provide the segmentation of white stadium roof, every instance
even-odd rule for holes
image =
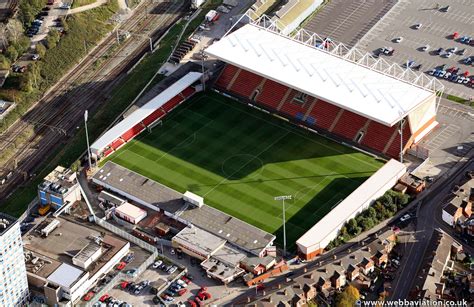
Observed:
[[[374,174],[370,177],[333,209],[320,220],[309,230],[295,242],[300,246],[307,248],[316,245],[321,248],[326,247],[318,245],[328,238],[334,231],[339,229],[342,223],[346,222],[354,212],[360,212],[358,205],[367,203],[374,195],[374,191],[380,191],[389,182],[398,180],[406,171],[405,165],[393,159],[391,159]]]
[[[134,126],[139,123],[175,96],[201,78],[202,74],[198,72],[190,72],[184,76],[163,91],[154,98],[131,114],[109,130],[100,137],[90,146],[93,153],[99,152],[124,133]]]
[[[409,83],[328,52],[267,29],[255,24],[247,24],[239,29],[229,34],[207,48],[206,53],[223,61],[286,85],[290,87],[348,110],[388,126],[393,126],[410,112],[428,99],[433,97],[435,92]]]

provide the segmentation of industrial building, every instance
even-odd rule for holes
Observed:
[[[167,216],[186,225],[192,225],[210,233],[253,255],[261,257],[265,255],[267,248],[272,246],[275,236],[243,221],[214,208],[201,203],[200,197],[194,196],[189,192],[183,194],[108,160],[92,177],[92,182],[105,188],[149,209],[161,212]],[[193,205],[190,201],[196,202]]]
[[[68,306],[73,306],[77,300],[81,298],[103,275],[111,270],[129,251],[130,243],[109,234],[104,235],[96,230],[60,217],[55,219],[47,219],[36,227],[40,232],[30,232],[25,241],[24,251],[28,283],[32,286],[42,291],[47,299],[47,304],[51,306],[57,305]],[[56,225],[47,231],[43,232],[49,225]]]
[[[56,210],[58,210],[65,206],[71,205],[75,202],[81,200],[81,193],[79,188],[79,184],[77,180],[76,173],[69,169],[59,166],[57,166],[52,172],[45,177],[42,183],[38,185],[38,194],[41,206],[50,205]]]
[[[27,280],[27,276],[23,253],[23,245],[20,228],[20,223],[14,218],[0,212],[0,300],[0,306],[22,306],[26,304],[29,296],[29,292]]]

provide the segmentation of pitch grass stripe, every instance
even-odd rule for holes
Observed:
[[[123,152],[131,151],[126,155],[121,152],[112,156],[117,162],[121,164],[180,191],[193,190],[200,195],[210,193],[206,197],[206,203],[268,231],[281,235],[282,224],[281,217],[281,203],[273,201],[273,197],[278,193],[301,195],[295,202],[288,202],[287,211],[287,231],[289,243],[295,240],[316,222],[324,212],[328,212],[337,201],[340,192],[342,196],[349,194],[358,183],[360,179],[378,168],[380,164],[372,158],[303,130],[295,128],[282,121],[229,100],[229,99],[213,94],[198,96],[177,108],[163,120],[163,126],[154,128],[151,134],[143,133],[139,138],[125,146]],[[223,161],[237,154],[249,155],[248,159],[229,161],[229,172],[237,171],[236,176],[226,179],[223,169]],[[257,161],[253,156],[258,156],[265,166],[246,164],[250,161]],[[271,142],[276,142],[270,149],[264,151]],[[278,142],[278,137],[288,135]],[[185,145],[181,141],[188,139]]]

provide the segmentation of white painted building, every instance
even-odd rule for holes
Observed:
[[[0,306],[22,306],[26,304],[29,293],[25,263],[23,253],[23,244],[21,235],[19,222],[15,219],[0,212]]]

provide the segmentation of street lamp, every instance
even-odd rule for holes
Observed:
[[[87,127],[88,115],[88,110],[85,110],[84,114],[85,128],[86,135],[87,147],[88,158],[89,168],[92,168],[91,159],[91,154],[89,142],[88,131]]]
[[[274,197],[274,200],[279,201],[281,200],[283,205],[282,209],[283,211],[283,232],[284,250],[284,256],[286,256],[286,229],[285,206],[285,200],[291,200],[293,196],[289,195],[284,195],[280,196]]]

